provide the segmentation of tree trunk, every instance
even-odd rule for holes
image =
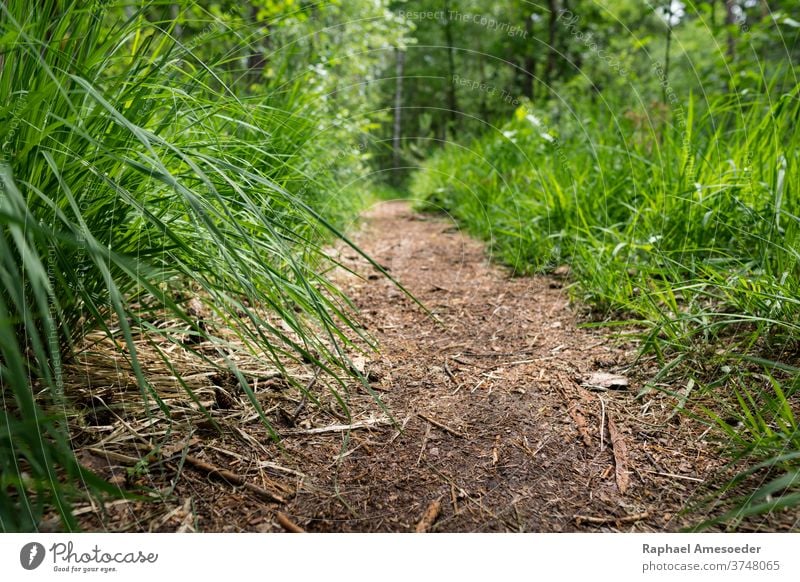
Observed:
[[[405,52],[398,47],[395,49],[396,59],[396,84],[394,110],[393,149],[393,163],[396,174],[401,164],[401,154],[402,120],[403,88],[403,81],[405,57]]]
[[[478,68],[480,80],[483,86],[488,86],[488,78],[486,72],[486,54],[483,49],[480,37],[477,39],[477,49],[479,54],[478,59]],[[480,117],[484,121],[488,120],[489,114],[489,110],[487,102],[487,91],[480,91],[479,113]]]
[[[736,51],[735,38],[735,34],[733,30],[733,26],[735,23],[735,11],[734,13],[735,0],[726,0],[726,19],[725,21],[728,28],[727,35],[728,33],[727,44],[727,56],[730,62],[734,60]]]
[[[182,26],[178,22],[180,14],[180,8],[178,4],[170,4],[170,17],[174,24],[172,36],[179,39],[182,37]]]
[[[534,84],[536,65],[536,61],[533,49],[532,41],[526,48],[523,64],[524,72],[523,70],[522,93],[532,101],[534,98]],[[525,26],[526,34],[526,39],[533,39],[533,15],[531,12],[526,20]]]
[[[254,83],[259,81],[267,63],[266,54],[266,39],[268,35],[268,29],[265,23],[263,28],[264,34],[259,38],[255,39],[251,45],[252,51],[248,57],[247,62],[248,72]],[[259,8],[254,4],[251,9],[252,26],[258,26],[258,16]]]
[[[544,84],[549,87],[553,80],[554,76],[557,57],[557,51],[555,46],[557,29],[557,22],[559,14],[560,4],[558,0],[548,0],[549,17],[548,22],[548,54],[544,74]]]
[[[667,5],[666,16],[666,24],[667,28],[664,69],[664,78],[662,84],[662,102],[667,103],[667,92],[669,83],[670,54],[672,31],[671,21],[673,13],[672,12],[672,3],[671,2]]]
[[[445,16],[445,34],[447,47],[448,67],[449,76],[447,86],[447,95],[449,114],[449,122],[451,133],[454,134],[457,121],[457,113],[458,109],[455,84],[453,82],[455,72],[453,43],[452,24],[449,15],[449,1],[445,0],[444,6]]]

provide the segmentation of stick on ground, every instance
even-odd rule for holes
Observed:
[[[466,435],[440,422],[435,420],[423,413],[418,412],[417,415],[431,424],[452,435],[458,437],[463,438],[467,438]]]
[[[293,533],[305,533],[304,529],[292,521],[287,515],[282,512],[278,511],[276,514],[276,519],[279,524],[288,532]]]
[[[643,512],[641,513],[619,517],[609,516],[601,517],[578,515],[573,516],[577,525],[581,525],[583,523],[588,523],[598,525],[602,525],[614,523],[620,524],[625,523],[632,523],[646,519],[650,516],[648,512]]]
[[[352,430],[377,426],[391,424],[391,419],[384,417],[379,418],[374,418],[345,425],[332,425],[308,429],[290,429],[281,432],[281,436],[297,435],[320,434],[334,432],[346,432]]]
[[[242,476],[236,474],[228,470],[217,467],[190,455],[185,456],[185,462],[192,467],[209,475],[220,478],[233,485],[241,486],[265,500],[271,502],[285,504],[286,500],[282,497],[245,480]]]

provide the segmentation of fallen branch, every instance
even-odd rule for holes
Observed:
[[[468,437],[464,434],[440,422],[435,420],[423,413],[418,412],[417,415],[431,424],[452,435],[457,437],[464,438]]]
[[[282,512],[278,511],[276,514],[276,519],[279,524],[288,532],[293,533],[305,533],[304,529],[292,521],[287,515]]]
[[[426,533],[434,523],[440,513],[441,507],[441,503],[440,499],[436,499],[428,506],[421,519],[416,527],[416,533]]]
[[[649,512],[641,512],[643,513],[634,514],[626,516],[618,517],[611,516],[601,517],[578,515],[573,516],[577,525],[581,525],[583,523],[588,523],[598,525],[603,525],[613,523],[619,524],[624,523],[631,523],[643,520],[649,518]]]

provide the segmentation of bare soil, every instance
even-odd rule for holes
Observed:
[[[516,277],[490,261],[483,244],[468,238],[446,219],[415,214],[405,202],[382,203],[368,213],[355,240],[432,312],[424,311],[347,246],[335,250],[345,267],[333,276],[355,303],[365,328],[378,342],[379,352],[352,356],[370,381],[369,390],[355,382],[343,395],[353,416],[347,419],[322,381],[314,382],[312,370],[301,370],[319,398],[313,405],[274,378],[255,387],[283,441],[276,446],[244,397],[216,379],[198,372],[224,431],[183,432],[173,425],[175,445],[138,473],[132,465],[131,443],[145,440],[134,436],[126,440],[89,438],[81,451],[83,461],[117,483],[144,485],[165,495],[162,504],[125,500],[82,509],[84,528],[123,531],[241,531],[400,532],[420,530],[439,532],[673,531],[692,523],[679,512],[720,464],[702,426],[673,411],[675,401],[657,392],[635,398],[651,371],[642,361],[635,364],[636,346],[604,329],[583,326],[566,293],[569,277]],[[116,426],[117,435],[140,430]],[[598,372],[614,375],[606,384]]]

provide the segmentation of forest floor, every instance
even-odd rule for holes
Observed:
[[[698,520],[679,513],[722,463],[704,425],[674,411],[675,399],[655,391],[637,399],[643,381],[654,373],[647,362],[635,362],[636,345],[604,329],[579,326],[584,319],[570,304],[565,288],[569,277],[516,277],[490,260],[482,243],[472,240],[446,219],[413,213],[406,202],[386,202],[370,210],[354,240],[434,313],[435,320],[347,246],[338,247],[339,260],[359,276],[342,269],[333,276],[358,307],[364,325],[377,341],[381,350],[358,360],[395,423],[391,423],[366,389],[355,384],[348,399],[353,420],[342,420],[321,391],[319,407],[296,405],[301,397],[287,390],[268,414],[283,438],[281,448],[272,443],[244,397],[225,405],[230,432],[177,435],[173,456],[147,473],[147,485],[170,493],[166,503],[152,504],[126,500],[84,510],[83,526],[90,530],[179,531],[276,531],[298,528],[308,531],[555,531],[674,531]],[[126,454],[106,455],[94,446],[83,451],[82,460],[106,476],[127,459]],[[257,394],[278,394],[274,388],[256,387]],[[228,472],[221,479],[212,477],[221,467]],[[130,467],[123,477],[131,483]]]

